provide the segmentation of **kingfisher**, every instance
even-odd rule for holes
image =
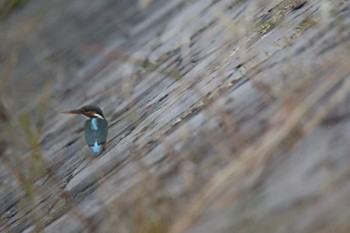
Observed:
[[[87,105],[80,108],[63,112],[61,113],[68,114],[81,114],[87,116],[89,119],[85,121],[84,128],[85,138],[88,145],[93,155],[99,155],[105,150],[108,132],[108,122],[104,116],[102,111],[99,107],[91,105]]]

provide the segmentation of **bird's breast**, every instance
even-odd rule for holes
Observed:
[[[97,120],[98,119],[94,118],[92,119],[91,120],[91,129],[94,130],[98,130],[99,129],[98,125]]]
[[[87,143],[94,153],[95,150],[96,152],[100,150],[100,145],[101,145],[107,141],[108,129],[108,124],[106,120],[104,120],[97,118],[94,118],[87,120],[84,127],[85,137]]]

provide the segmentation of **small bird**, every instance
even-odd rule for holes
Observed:
[[[101,154],[105,150],[108,132],[108,122],[104,116],[102,111],[99,107],[91,105],[87,105],[82,107],[78,109],[66,111],[61,113],[68,114],[81,114],[86,116],[90,118],[85,123],[84,128],[85,138],[87,143],[90,148],[92,153],[97,156]]]

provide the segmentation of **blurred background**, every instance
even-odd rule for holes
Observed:
[[[0,0],[0,232],[139,232],[144,233],[277,232],[349,232],[350,176],[350,79],[349,56],[350,20],[349,1],[345,0],[193,0],[189,1],[177,0],[98,0]],[[90,103],[101,107],[109,123],[107,150],[97,157],[92,156],[83,136],[84,117],[63,115],[62,111],[81,107]]]

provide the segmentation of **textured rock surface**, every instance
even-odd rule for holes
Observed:
[[[350,231],[349,192],[350,134],[349,111],[350,70],[349,65],[350,10],[348,1],[301,1],[297,0],[271,1],[179,1],[154,0],[145,8],[140,7],[145,1],[114,1],[110,0],[88,1],[54,1],[32,0],[3,19],[0,27],[2,44],[0,58],[3,81],[0,107],[4,109],[0,143],[3,162],[0,166],[1,232],[35,231],[56,232],[215,232],[345,232]],[[82,134],[84,118],[61,115],[60,111],[86,105],[95,104],[102,108],[110,126],[107,151],[96,159],[90,155]]]

